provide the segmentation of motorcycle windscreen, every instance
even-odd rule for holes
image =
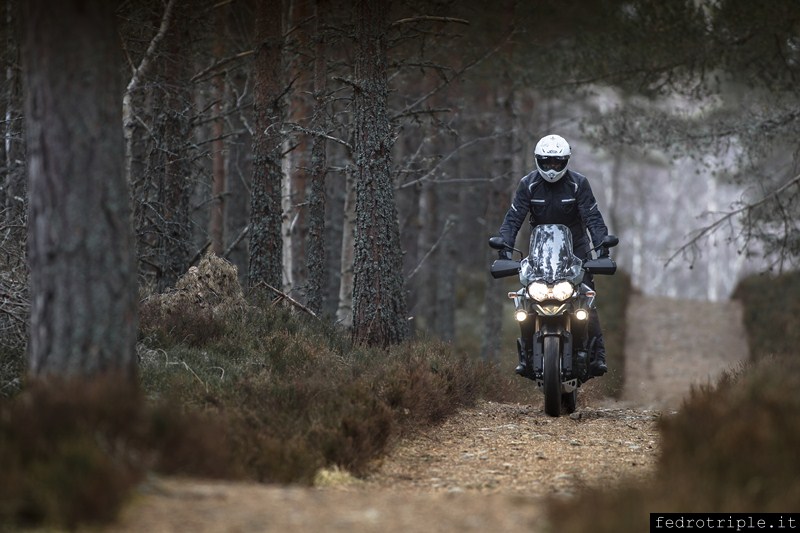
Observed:
[[[530,250],[526,267],[531,271],[523,273],[530,280],[543,280],[549,283],[564,279],[571,280],[580,274],[582,261],[573,254],[571,231],[566,226],[558,224],[546,224],[534,227],[531,235]]]

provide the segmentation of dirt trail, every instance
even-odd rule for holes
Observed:
[[[675,409],[691,384],[712,379],[721,368],[747,356],[741,333],[741,310],[735,305],[675,301],[635,296],[630,306],[626,379],[631,385],[620,402],[596,398],[591,386],[581,393],[578,410],[572,416],[553,419],[543,414],[541,395],[532,389],[531,405],[484,403],[464,411],[426,433],[398,444],[367,480],[344,479],[325,488],[314,489],[156,478],[143,485],[139,495],[112,531],[152,533],[186,531],[282,532],[287,531],[364,532],[541,531],[545,524],[544,504],[546,496],[568,498],[584,486],[610,486],[623,479],[646,478],[652,473],[659,449],[656,423],[662,411]]]
[[[742,324],[743,312],[740,301],[711,302],[650,297],[634,295],[628,309],[627,324],[625,390],[623,398],[636,405],[676,410],[692,385],[715,383],[722,371],[734,368],[748,357],[747,339]]]

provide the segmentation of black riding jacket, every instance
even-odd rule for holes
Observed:
[[[538,171],[534,171],[522,178],[499,231],[506,244],[514,246],[517,234],[527,215],[530,214],[531,227],[542,224],[563,224],[569,228],[573,237],[573,251],[579,258],[586,259],[591,248],[598,245],[607,234],[608,230],[586,177],[569,169],[556,183],[550,183],[541,177]],[[587,236],[587,228],[591,239],[591,246]]]

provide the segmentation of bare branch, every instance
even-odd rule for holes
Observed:
[[[298,124],[290,123],[286,123],[285,125],[291,128],[291,131],[303,133],[307,135],[314,136],[326,139],[337,143],[347,148],[351,153],[353,150],[352,146],[348,142],[344,140],[330,135],[322,131],[313,130],[309,129],[303,127]]]
[[[348,85],[357,91],[362,91],[363,89],[360,85],[353,80],[348,78],[346,78],[339,76],[333,76],[332,80],[338,81],[344,84]]]
[[[126,88],[125,96],[130,99],[130,94],[136,89],[147,70],[155,53],[156,48],[167,32],[170,22],[173,8],[175,4],[175,0],[169,0],[166,6],[159,29],[149,44],[147,49],[138,67],[134,69],[131,79]]]
[[[455,224],[455,223],[452,217],[448,217],[442,232],[437,240],[422,258],[418,264],[408,276],[406,281],[409,281],[417,274],[428,257],[433,254],[449,231]]]
[[[685,253],[688,249],[697,247],[699,241],[718,230],[721,226],[727,223],[737,216],[743,213],[748,215],[754,210],[768,201],[778,196],[793,186],[800,184],[800,174],[799,174],[777,189],[769,193],[759,200],[752,203],[746,203],[739,208],[723,213],[720,218],[708,225],[694,232],[690,240],[675,251],[666,261],[665,266],[667,266],[679,255]]]
[[[392,27],[398,26],[404,24],[423,21],[443,22],[450,23],[457,23],[467,25],[471,24],[468,20],[459,18],[436,16],[417,16],[398,20],[389,25]]]
[[[433,108],[431,109],[427,109],[421,110],[411,111],[398,115],[394,117],[395,120],[411,116],[415,116],[427,114],[432,115],[439,114],[443,114],[452,112],[452,108]]]
[[[399,112],[394,115],[390,120],[394,121],[401,117],[406,115],[422,103],[430,98],[449,85],[453,79],[457,78],[477,66],[496,53],[508,43],[515,32],[511,32],[502,42],[482,56],[475,59],[456,72],[450,78],[446,78],[444,82],[435,87]]]
[[[282,300],[286,300],[292,304],[316,319],[320,320],[316,313],[287,294],[266,283],[260,280],[256,285],[256,287],[263,286],[269,289],[277,294],[278,296],[275,302],[276,303]]]
[[[126,179],[130,184],[131,178],[131,166],[133,158],[133,136],[134,120],[132,94],[137,89],[151,62],[158,45],[168,30],[171,18],[175,0],[169,0],[165,8],[159,29],[151,41],[138,67],[135,68],[123,95],[122,117],[123,121],[123,133],[125,140],[125,173]]]
[[[423,175],[416,179],[399,186],[398,189],[402,189],[413,186],[428,179],[441,165],[451,159],[462,150],[480,142],[491,140],[506,134],[507,133],[501,132],[488,136],[475,138],[458,146],[446,156],[441,159]],[[462,181],[487,181],[485,180],[459,180]],[[453,182],[457,180],[447,180]]]
[[[203,78],[212,73],[221,67],[231,62],[254,54],[257,50],[248,50],[220,60],[193,76],[190,80],[193,83]]]
[[[223,254],[223,258],[227,258],[233,250],[246,235],[249,232],[250,226],[248,223],[233,242],[228,247]]]

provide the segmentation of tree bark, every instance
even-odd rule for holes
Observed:
[[[249,245],[249,282],[252,287],[262,281],[274,287],[281,287],[283,279],[282,240],[281,232],[282,224],[281,188],[283,173],[281,166],[281,152],[282,136],[280,132],[283,120],[281,97],[283,73],[281,58],[282,32],[282,2],[262,0],[257,3],[256,14],[256,44],[254,104],[255,118],[255,130],[253,142],[253,176],[251,190],[250,230]]]
[[[325,179],[327,172],[327,160],[326,139],[320,136],[314,136],[312,140],[310,177],[311,184],[308,202],[309,224],[306,263],[308,273],[307,286],[307,304],[314,312],[319,313],[323,306],[326,292],[327,270],[326,248],[324,240],[326,200],[325,195]],[[311,129],[315,131],[326,131],[328,127],[327,112],[327,74],[326,49],[323,31],[327,20],[328,0],[316,0],[315,5],[315,18],[314,69],[313,92],[315,101]]]
[[[291,280],[294,287],[305,287],[307,280],[308,257],[306,249],[309,227],[308,212],[309,206],[305,202],[311,174],[314,140],[307,133],[299,133],[293,141],[293,149],[288,156],[288,193],[286,199],[286,213],[284,250],[291,249],[290,261],[284,260],[284,270],[291,273]],[[320,28],[318,17],[317,0],[290,0],[290,25],[293,29],[292,55],[288,62],[291,64],[289,77],[292,81],[292,91],[288,122],[307,129],[313,119],[315,86],[315,64],[308,59],[319,50],[312,41],[320,35],[316,33]]]
[[[225,108],[225,86],[223,73],[219,73],[213,79],[213,93],[216,101],[213,107],[216,116],[212,126],[212,133],[214,140],[212,144],[212,199],[209,226],[209,231],[211,242],[211,250],[218,256],[223,256],[225,245],[224,225],[225,215],[226,167],[225,161],[226,157],[224,136],[224,121],[222,116]],[[223,59],[225,52],[226,21],[227,11],[226,6],[222,5],[217,8],[215,13],[216,31],[214,37],[214,56],[217,61]]]
[[[123,89],[120,76],[119,40],[115,27],[115,4],[106,0],[64,0],[56,3],[45,0],[24,1],[26,114],[30,201],[28,235],[31,282],[31,336],[29,346],[29,371],[34,375],[88,376],[115,371],[135,377],[136,291],[128,188],[124,176],[124,149],[121,114]]]
[[[349,168],[345,177],[345,195],[343,211],[339,295],[339,303],[336,315],[337,321],[344,327],[351,327],[353,322],[354,267],[355,245],[356,208],[356,175]]]
[[[4,222],[10,227],[19,226],[24,219],[25,209],[26,185],[24,163],[22,97],[19,63],[19,6],[16,1],[8,0],[2,14],[6,27],[4,76],[5,76],[4,128],[3,132],[2,161],[5,167],[0,184],[0,214],[4,214],[4,220],[0,217],[0,223]]]
[[[428,256],[438,239],[437,216],[437,202],[436,185],[429,180],[425,180],[421,185],[419,195],[419,202],[417,208],[419,223],[416,247],[418,262],[427,257],[424,262],[419,264],[418,272],[414,279],[417,290],[415,296],[416,311],[415,316],[416,327],[431,333],[435,332],[436,308],[436,284],[437,278],[433,259],[436,255]],[[426,138],[424,142],[430,143],[430,139]]]
[[[193,247],[192,231],[190,217],[190,199],[192,191],[189,160],[190,118],[193,114],[192,92],[190,88],[189,49],[191,27],[190,20],[190,4],[185,0],[178,0],[175,9],[174,19],[165,36],[168,55],[160,60],[165,103],[165,107],[156,120],[156,133],[162,144],[157,149],[159,179],[158,196],[161,213],[161,225],[159,229],[157,286],[159,293],[171,288],[188,269]]]
[[[387,111],[388,90],[387,83],[387,59],[388,3],[379,3],[368,0],[357,0],[356,5],[356,25],[358,48],[356,52],[354,114],[356,170],[357,174],[353,317],[353,333],[355,341],[383,347],[406,339],[408,328],[398,222],[391,171],[392,132]]]
[[[487,270],[486,275],[487,284],[484,300],[484,336],[481,351],[484,361],[499,362],[500,352],[508,349],[501,346],[503,317],[504,287],[490,276]],[[497,108],[494,116],[505,117],[496,128],[497,137],[494,142],[493,173],[508,177],[513,171],[513,137],[509,134],[504,136],[501,130],[514,123],[511,102],[513,90],[505,89],[501,92],[494,93],[494,101]],[[511,196],[509,190],[521,176],[515,176],[510,179],[496,180],[489,185],[489,199],[485,218],[487,226],[485,234],[490,235],[496,234],[497,230],[510,203]],[[488,252],[487,264],[498,257],[493,249]],[[528,245],[521,244],[524,250]]]

